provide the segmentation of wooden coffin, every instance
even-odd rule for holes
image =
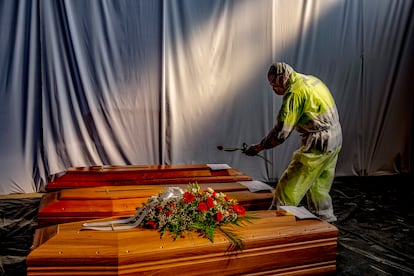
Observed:
[[[212,170],[209,165],[202,164],[200,165],[150,165],[110,166],[81,167],[77,168],[70,168],[61,176],[50,182],[46,186],[46,190],[51,191],[70,188],[92,187],[107,186],[119,186],[145,184],[179,184],[192,182],[207,183],[218,183],[244,181],[248,181],[252,180],[250,177],[232,168],[217,170]]]
[[[42,198],[38,214],[38,222],[41,227],[55,224],[108,217],[113,216],[129,216],[135,213],[136,209],[142,205],[150,196],[158,194],[171,185],[138,185],[134,186],[108,186],[70,189],[47,193]],[[268,209],[273,198],[273,191],[270,190],[252,193],[241,183],[200,183],[200,187],[204,190],[210,187],[219,192],[224,192],[231,198],[237,199],[239,203],[248,210]],[[176,184],[172,186],[177,186],[185,190],[188,184]]]
[[[118,231],[107,231],[80,230],[82,222],[69,223],[37,230],[35,239],[37,243],[33,251],[27,256],[27,276],[40,275],[164,275],[314,275],[330,273],[336,271],[336,259],[338,230],[335,226],[319,220],[296,220],[294,216],[277,216],[275,211],[257,211],[252,213],[259,219],[232,229],[244,240],[244,251],[235,252],[229,250],[230,243],[220,232],[216,233],[214,243],[193,233],[174,241],[170,235],[161,239],[157,231],[140,228]]]

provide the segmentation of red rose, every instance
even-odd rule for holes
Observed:
[[[235,212],[239,215],[244,216],[245,214],[245,208],[239,205],[234,205],[233,208]]]
[[[208,197],[210,198],[207,198],[207,205],[210,209],[214,208],[214,201],[212,197]]]
[[[219,211],[216,215],[216,220],[217,222],[221,222],[221,221],[223,218],[223,214],[220,212]]]
[[[189,192],[185,192],[183,198],[185,203],[189,203],[195,200],[196,198],[193,194]]]
[[[197,207],[198,210],[202,212],[206,212],[207,210],[207,204],[204,202],[200,202]]]
[[[221,151],[225,149],[224,148],[223,146],[217,146],[217,149]]]
[[[154,229],[158,228],[157,227],[156,223],[153,221],[149,221],[148,220],[147,225],[153,228]]]

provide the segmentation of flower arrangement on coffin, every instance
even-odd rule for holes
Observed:
[[[190,183],[184,193],[180,188],[177,195],[177,190],[171,192],[167,197],[165,193],[150,197],[144,205],[149,210],[142,222],[141,225],[158,230],[163,238],[168,232],[173,235],[174,240],[182,236],[187,231],[196,232],[214,242],[214,238],[216,230],[221,231],[229,240],[236,249],[242,249],[242,240],[230,230],[223,228],[224,225],[231,224],[240,226],[242,220],[249,220],[250,216],[247,216],[245,208],[238,204],[236,199],[231,199],[225,194],[221,192],[217,192],[210,188],[203,192],[197,183]]]

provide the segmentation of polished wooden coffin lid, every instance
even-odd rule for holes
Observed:
[[[229,250],[230,243],[220,232],[216,233],[214,243],[193,233],[174,241],[170,235],[160,239],[158,231],[140,228],[128,230],[106,232],[89,230],[80,231],[83,222],[68,223],[40,229],[36,232],[34,250],[27,256],[27,275],[53,275],[210,275],[214,273],[221,275],[273,275],[277,274],[290,275],[313,275],[336,271],[337,230],[335,226],[319,220],[296,220],[294,216],[278,216],[275,211],[256,211],[251,214],[259,218],[233,229],[244,241],[244,249],[241,253]]]
[[[166,188],[172,186],[181,188],[185,190],[188,184],[160,185],[111,186],[93,187],[86,188],[68,189],[49,193],[43,196],[39,209],[38,216],[38,222],[41,227],[62,223],[116,216],[132,215],[148,198],[161,192]],[[233,183],[202,183],[198,185],[204,190],[209,187],[218,192],[224,192],[231,198],[237,199],[239,203],[248,210],[268,209],[273,198],[273,190],[266,190],[254,193],[249,191],[243,184],[231,182]]]
[[[252,178],[237,170],[230,168],[219,170],[212,170],[211,167],[205,164],[195,165],[184,165],[140,165],[118,166],[108,166],[110,165],[89,167],[69,168],[63,175],[58,177],[46,185],[46,190],[49,191],[72,188],[108,186],[118,186],[148,184],[180,184],[192,182],[207,183],[217,183],[245,181],[250,181]]]

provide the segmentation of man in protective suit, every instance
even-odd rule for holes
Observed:
[[[268,81],[276,94],[283,96],[283,102],[277,117],[276,125],[259,144],[251,145],[245,152],[248,156],[253,156],[265,149],[269,149],[279,145],[287,139],[295,127],[302,137],[301,147],[295,152],[287,168],[281,176],[277,185],[271,209],[284,205],[297,206],[306,194],[309,210],[325,221],[332,222],[337,220],[333,210],[332,200],[329,194],[334,177],[337,160],[342,144],[342,133],[337,109],[333,98],[329,90],[322,81],[313,76],[305,75],[296,72],[287,63],[276,63],[271,65],[268,74]]]

